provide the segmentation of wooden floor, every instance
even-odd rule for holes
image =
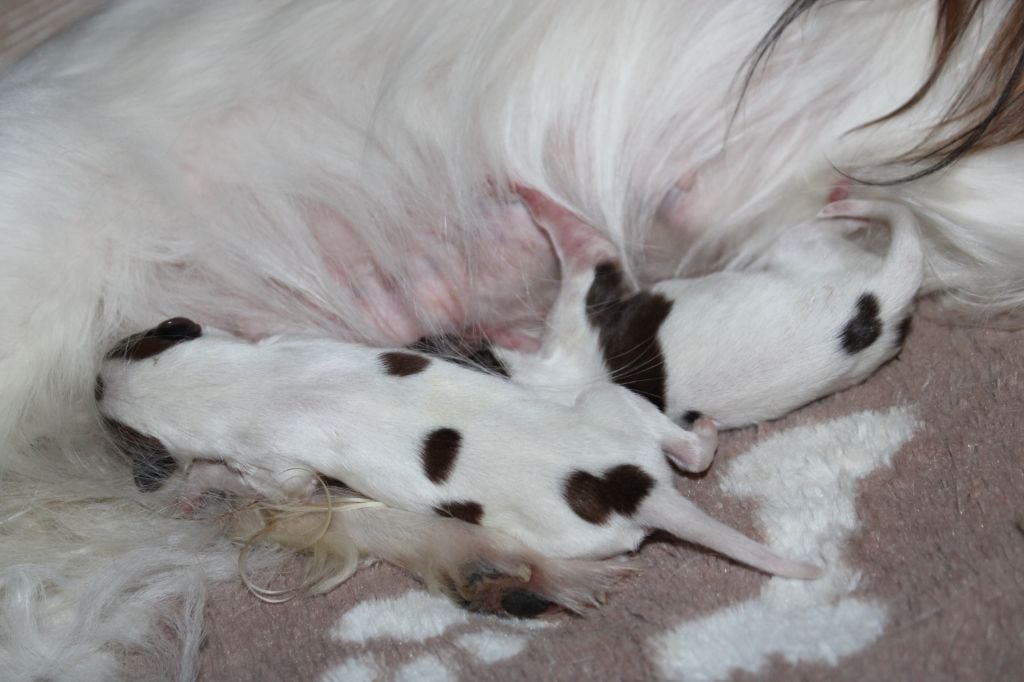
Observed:
[[[103,0],[0,0],[0,68],[7,66],[29,51],[33,47],[101,5]]]

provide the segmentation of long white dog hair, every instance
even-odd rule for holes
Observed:
[[[379,285],[395,300],[415,300],[423,280],[415,254],[428,253],[432,270],[456,289],[485,279],[493,265],[484,255],[497,229],[486,213],[487,199],[512,182],[534,187],[571,208],[618,243],[637,281],[745,264],[782,229],[815,214],[836,182],[852,176],[865,194],[890,197],[914,208],[925,226],[928,243],[926,291],[978,319],[1012,319],[1024,298],[1024,128],[1022,4],[1005,1],[904,0],[847,3],[676,0],[348,2],[317,0],[123,0],[12,68],[0,81],[0,576],[0,678],[97,679],[117,676],[117,650],[147,651],[152,676],[194,677],[205,584],[236,575],[237,548],[224,537],[219,521],[174,520],[133,489],[129,468],[102,440],[92,395],[97,361],[116,338],[178,314],[253,336],[306,330],[373,343],[405,342],[404,334],[530,316],[528,287],[504,300],[458,293],[466,302],[457,316],[415,307],[408,312],[420,326],[395,328],[372,318]]]

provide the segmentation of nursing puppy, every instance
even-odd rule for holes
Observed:
[[[710,464],[715,446],[714,430],[683,431],[645,400],[614,384],[590,386],[569,406],[547,401],[517,383],[407,351],[384,351],[331,340],[277,337],[254,343],[211,330],[204,334],[195,323],[178,317],[120,344],[110,354],[99,377],[101,413],[134,462],[136,483],[145,490],[157,489],[177,468],[199,489],[219,488],[262,499],[310,498],[316,490],[316,473],[340,480],[361,493],[395,508],[452,517],[503,531],[537,553],[555,558],[602,558],[634,550],[649,532],[660,528],[771,573],[804,578],[818,574],[815,567],[783,559],[703,514],[676,492],[667,458],[687,471],[703,471]]]
[[[253,339],[301,332],[396,348],[425,335],[500,333],[544,319],[557,290],[557,262],[543,234],[529,221],[507,221],[484,210],[496,185],[528,184],[572,211],[615,243],[627,283],[640,285],[752,263],[785,229],[814,216],[842,172],[871,182],[911,181],[875,187],[871,193],[909,206],[919,218],[927,266],[922,289],[981,319],[1018,314],[1024,297],[1024,211],[1015,191],[1024,181],[1021,81],[1023,5],[1005,0],[897,0],[889,2],[614,0],[600,4],[551,0],[337,3],[314,0],[111,0],[96,17],[0,76],[0,558],[3,612],[25,612],[0,644],[0,665],[23,678],[111,679],[124,661],[112,651],[167,652],[162,620],[174,622],[184,648],[165,657],[185,680],[192,673],[201,631],[200,585],[235,577],[236,549],[222,540],[217,522],[178,522],[132,485],[132,469],[109,444],[95,412],[94,379],[105,351],[127,334],[179,313]],[[375,556],[419,546],[417,566],[430,567],[430,543],[418,543],[417,526],[368,509],[350,515],[350,530]]]
[[[534,191],[524,188],[521,193],[533,216],[550,236],[563,264],[563,285],[549,322],[546,341],[537,355],[498,349],[497,354],[508,366],[513,379],[545,391],[547,396],[573,401],[582,389],[607,377],[644,397],[677,422],[689,425],[711,419],[718,428],[732,428],[777,418],[813,400],[861,382],[899,351],[909,327],[912,304],[922,282],[924,266],[917,219],[907,208],[890,202],[853,200],[831,202],[814,219],[788,230],[749,268],[687,279],[665,280],[639,292],[629,286],[611,245],[573,214]],[[890,235],[887,253],[881,257],[850,240],[852,232],[887,225]]]
[[[667,414],[678,421],[706,414],[720,428],[730,428],[778,418],[813,400],[861,382],[900,351],[909,327],[913,302],[923,281],[924,265],[917,220],[907,208],[894,203],[847,200],[828,204],[818,217],[787,232],[746,270],[718,273],[700,278],[662,281],[649,289],[649,296],[670,302],[671,308],[656,336],[666,355],[664,405]],[[878,224],[889,227],[888,253],[881,257],[848,240],[848,233]],[[620,375],[629,383],[631,372],[627,366]]]

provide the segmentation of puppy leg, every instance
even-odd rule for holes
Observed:
[[[533,386],[551,387],[552,380],[559,382],[567,401],[574,400],[582,389],[595,382],[608,380],[597,336],[587,319],[587,297],[595,281],[597,267],[602,263],[618,264],[618,256],[613,245],[575,215],[536,191],[520,187],[518,191],[536,224],[546,233],[559,259],[562,272],[559,293],[546,321],[546,327],[538,355],[533,357],[509,353],[508,362],[517,381]],[[558,372],[550,371],[557,366]]]
[[[547,232],[558,255],[562,269],[561,289],[548,319],[547,329],[538,359],[520,359],[517,366],[513,361],[513,375],[517,381],[535,386],[542,382],[550,383],[553,377],[561,377],[566,397],[579,398],[582,391],[611,381],[599,329],[595,328],[591,315],[596,314],[600,319],[616,314],[615,309],[637,302],[642,306],[644,301],[630,296],[623,284],[618,256],[613,245],[575,215],[533,190],[523,188],[520,192],[536,222]],[[684,430],[639,396],[623,391],[602,391],[602,398],[620,406],[616,409],[636,409],[640,422],[660,437],[665,454],[684,470],[697,472],[708,469],[717,447],[717,430],[713,422],[706,418],[698,419],[691,431]],[[590,395],[591,403],[598,399]]]
[[[924,275],[924,257],[918,220],[910,208],[894,202],[859,200],[844,200],[829,204],[822,211],[822,216],[843,224],[851,220],[878,222],[888,225],[891,231],[891,242],[884,263],[875,280],[875,285],[884,292],[883,298],[892,308],[905,311],[922,286]]]

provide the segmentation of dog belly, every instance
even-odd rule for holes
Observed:
[[[392,270],[388,273],[365,247],[355,247],[362,256],[353,264],[351,245],[360,240],[343,220],[316,225],[317,240],[322,246],[322,255],[336,284],[360,302],[360,311],[388,343],[404,345],[426,335],[455,332],[470,336],[501,336],[506,330],[539,326],[557,290],[558,265],[550,245],[519,203],[503,204],[484,198],[479,237],[461,244],[447,236],[443,225],[423,226],[423,236],[392,251],[387,258]]]

